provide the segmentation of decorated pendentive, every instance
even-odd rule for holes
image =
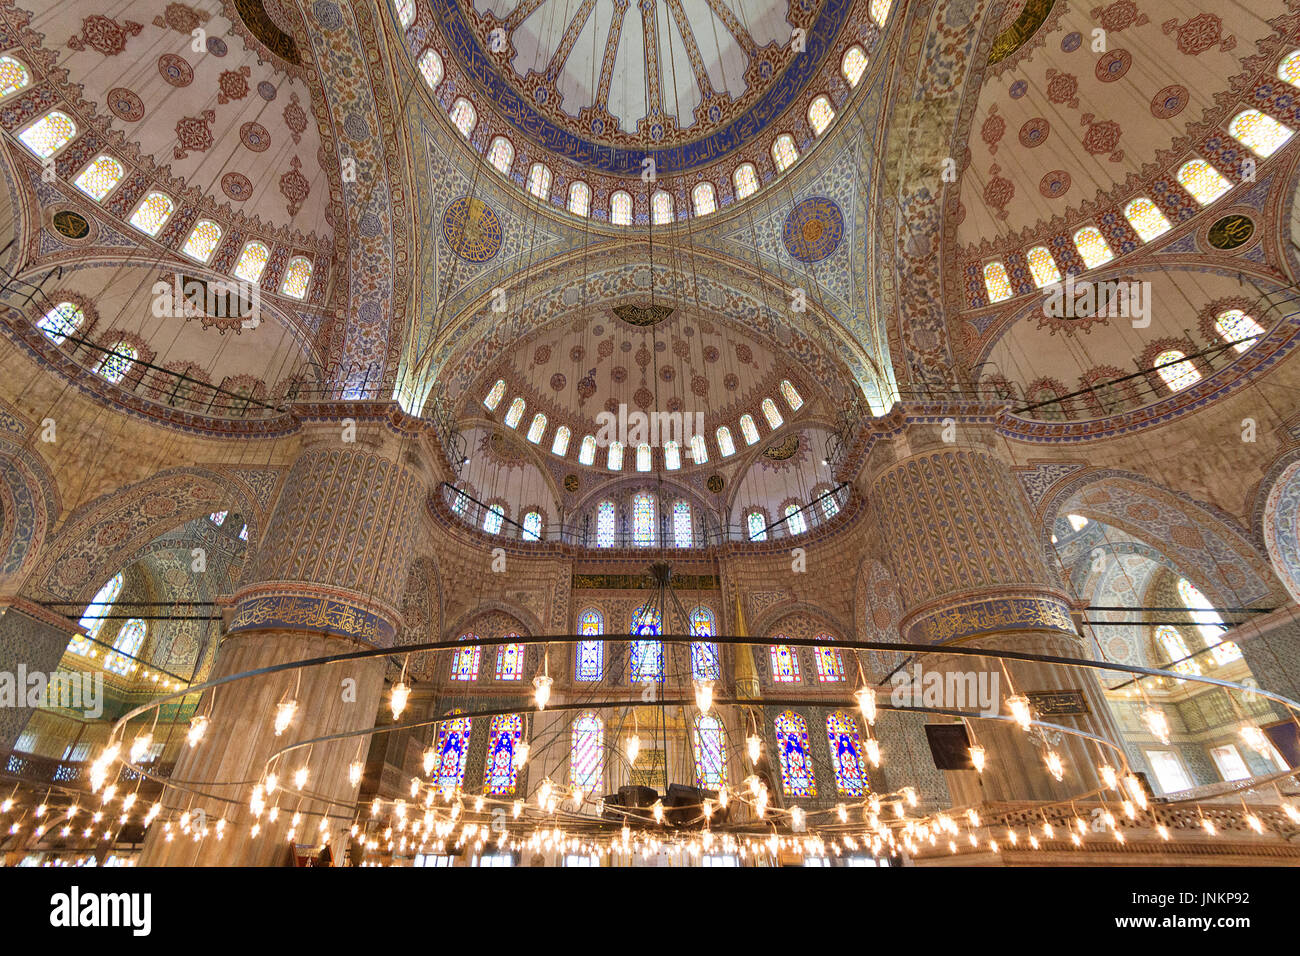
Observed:
[[[834,253],[843,239],[844,223],[840,208],[831,200],[824,197],[812,197],[799,202],[787,217],[783,228],[782,239],[788,253],[799,262],[812,263],[824,260]]]
[[[502,242],[502,230],[499,219],[490,207],[480,199],[466,196],[453,200],[444,213],[442,223],[443,236],[454,253],[469,262],[488,262],[499,252]]]

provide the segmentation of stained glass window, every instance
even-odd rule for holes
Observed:
[[[771,152],[778,171],[783,172],[789,168],[796,162],[798,155],[793,138],[790,134],[780,134],[773,143]]]
[[[523,536],[524,540],[539,541],[542,525],[542,515],[537,511],[529,511],[524,515],[523,524]]]
[[[1262,336],[1266,330],[1241,309],[1229,309],[1219,314],[1215,321],[1215,329],[1225,342],[1237,342],[1233,349],[1239,353],[1247,350],[1255,343],[1251,341],[1241,341]]]
[[[96,201],[102,201],[124,176],[124,167],[114,158],[102,153],[89,165],[81,173],[73,182],[76,187]]]
[[[837,790],[842,795],[861,796],[868,790],[867,776],[861,762],[862,750],[858,725],[855,718],[839,710],[829,714],[826,721],[828,742],[836,778]]]
[[[488,159],[491,165],[503,174],[508,174],[514,159],[515,150],[511,142],[505,136],[497,136],[492,141],[488,154]]]
[[[566,453],[571,434],[570,429],[566,426],[562,425],[557,428],[551,448],[551,453],[558,456],[563,457]]]
[[[552,180],[552,171],[542,163],[534,163],[530,169],[527,186],[528,192],[535,197],[544,200],[548,199]]]
[[[814,651],[814,657],[817,669],[819,683],[838,682],[844,680],[844,667],[840,650],[832,647],[816,647]],[[825,633],[819,633],[814,638],[820,641],[834,641],[832,635]]]
[[[783,418],[779,412],[775,403],[771,398],[764,398],[761,404],[761,409],[771,428],[775,430],[783,424]]]
[[[1110,261],[1113,257],[1113,252],[1099,230],[1093,226],[1086,226],[1075,233],[1073,237],[1074,244],[1086,267],[1091,269]]]
[[[39,157],[47,159],[73,139],[77,132],[76,124],[63,112],[55,110],[42,117],[20,133],[19,137],[29,150]]]
[[[436,751],[438,755],[437,784],[441,790],[454,790],[462,786],[472,724],[470,717],[457,717],[439,723],[436,740]]]
[[[820,502],[824,519],[828,520],[834,517],[840,509],[834,493],[829,490],[823,492],[820,498]]]
[[[700,434],[696,434],[692,436],[690,444],[692,460],[696,464],[703,464],[708,462],[709,458],[704,436]]]
[[[238,536],[241,540],[246,542],[248,539],[248,527],[245,523],[244,525],[242,525]]]
[[[170,216],[174,209],[174,205],[171,199],[163,193],[154,191],[147,194],[132,215],[129,221],[132,226],[151,236],[155,236]]]
[[[500,402],[504,394],[506,383],[502,380],[497,380],[488,394],[483,401],[484,406],[490,410],[494,410]]]
[[[1262,158],[1270,156],[1290,139],[1294,131],[1266,114],[1251,108],[1236,115],[1228,127],[1229,134]]]
[[[477,122],[476,112],[468,100],[463,97],[459,97],[454,102],[449,115],[451,122],[466,138],[470,136]]]
[[[135,662],[132,658],[139,654],[146,634],[146,626],[144,621],[132,618],[123,624],[113,644],[114,650],[105,657],[104,669],[119,675],[125,675],[134,668]]]
[[[1300,86],[1300,50],[1296,50],[1287,55],[1280,63],[1277,72],[1278,78],[1294,86]]]
[[[97,371],[103,378],[114,384],[120,383],[129,371],[138,355],[137,350],[132,346],[123,342],[119,342],[111,348],[109,354],[105,355],[98,366]]]
[[[747,517],[747,524],[750,541],[764,541],[767,537],[767,533],[766,529],[767,523],[765,516],[761,512],[755,511],[749,513]]]
[[[871,0],[870,8],[870,17],[877,25],[884,26],[892,5],[892,0]]]
[[[800,394],[789,380],[782,380],[780,387],[783,396],[792,411],[796,411],[802,406],[803,402]]]
[[[696,641],[691,644],[692,679],[697,680],[721,680],[717,644],[711,641]],[[692,637],[713,637],[716,633],[716,624],[714,615],[710,608],[701,605],[694,608],[688,613]]]
[[[511,428],[516,428],[520,421],[525,410],[526,404],[522,397],[517,397],[511,402],[504,419],[505,424]]]
[[[487,763],[485,778],[488,793],[496,795],[509,795],[515,793],[518,768],[515,755],[522,738],[523,720],[519,714],[494,715],[490,724]]]
[[[463,491],[457,490],[455,498],[453,499],[452,506],[453,513],[460,515],[464,513],[469,503],[469,498]]]
[[[0,98],[27,87],[30,83],[30,74],[26,67],[18,60],[10,56],[2,56],[0,60]]]
[[[793,711],[785,711],[774,720],[781,769],[784,794],[788,796],[816,796],[815,778],[809,746],[806,721]]]
[[[726,426],[720,426],[716,431],[716,439],[719,447],[720,453],[723,457],[727,457],[735,453],[735,448],[729,428]]]
[[[83,310],[73,303],[64,301],[57,304],[37,321],[36,325],[48,339],[56,344],[62,344],[68,336],[74,334],[85,320]]]
[[[403,28],[408,27],[412,24],[415,18],[415,0],[395,0],[395,3],[400,24]]]
[[[581,464],[589,466],[593,464],[596,450],[596,441],[594,435],[588,435],[583,438],[580,448],[579,461]]]
[[[578,181],[571,184],[568,199],[568,208],[569,212],[582,217],[588,216],[590,211],[591,195],[590,187],[584,182]]]
[[[798,683],[800,679],[799,665],[797,654],[793,652],[789,646],[783,645],[774,645],[769,647],[773,681],[777,683]],[[781,637],[785,635],[777,635]]]
[[[110,612],[123,584],[123,577],[120,572],[103,585],[86,608],[78,623],[88,633],[84,637],[79,634],[72,637],[67,648],[69,652],[84,656],[93,649],[93,639],[97,637],[103,625],[104,620]]]
[[[859,82],[869,62],[863,48],[855,44],[849,47],[843,56],[841,66],[842,73],[850,87],[855,87]]]
[[[1212,648],[1212,655],[1217,663],[1221,665],[1242,658],[1241,652],[1235,643],[1222,641],[1221,634],[1227,630],[1227,626],[1206,596],[1186,579],[1181,577],[1177,584],[1178,593],[1184,606],[1193,611],[1193,618],[1197,625],[1197,629],[1208,647]]]
[[[704,216],[716,212],[716,194],[712,184],[705,182],[697,185],[692,191],[692,200],[694,207],[695,216]]]
[[[226,519],[228,512],[226,511],[221,511],[219,512],[212,513],[209,515],[209,519],[215,526],[221,526]]]
[[[452,671],[451,676],[453,680],[466,681],[476,681],[478,677],[479,662],[482,648],[478,646],[457,649],[453,654]],[[479,635],[472,633],[461,634],[460,640],[477,640]]]
[[[753,445],[758,441],[759,437],[755,423],[751,415],[746,414],[741,416],[740,421],[741,431],[748,445]]]
[[[222,231],[219,225],[211,220],[204,219],[199,221],[191,232],[182,250],[185,255],[201,263],[207,263],[221,239]]]
[[[834,119],[835,113],[827,96],[819,95],[812,100],[809,106],[807,114],[810,125],[817,135],[822,134]]]
[[[630,677],[632,683],[656,682],[663,680],[664,666],[663,645],[661,640],[642,640],[632,641]],[[656,608],[643,606],[634,611],[630,631],[633,637],[651,636],[658,637],[662,632],[662,621],[660,611]]]
[[[570,764],[570,784],[586,793],[592,793],[601,787],[604,755],[603,724],[595,714],[587,713],[576,718],[573,725]]]
[[[613,471],[617,471],[621,470],[623,462],[623,446],[621,442],[613,441],[609,447],[607,457],[607,469]]]
[[[741,163],[733,173],[733,184],[738,198],[744,198],[756,192],[759,186],[756,170],[752,163]]]
[[[603,674],[603,651],[604,645],[602,641],[579,641],[577,645],[575,675],[576,679],[582,681],[599,681]],[[590,607],[579,616],[579,633],[584,636],[598,636],[603,634],[603,617],[600,611]]]
[[[443,77],[444,71],[442,59],[436,51],[431,48],[422,53],[419,63],[419,68],[425,81],[431,89],[436,89]]]
[[[1161,664],[1166,667],[1172,666],[1174,672],[1186,674],[1200,674],[1201,670],[1197,661],[1189,658],[1190,652],[1183,638],[1175,627],[1168,625],[1160,625],[1155,628],[1154,633],[1165,659]]]
[[[1037,246],[1030,249],[1026,256],[1032,277],[1036,287],[1041,288],[1052,284],[1061,282],[1062,278],[1054,258],[1049,250],[1044,246]]]
[[[984,279],[988,296],[991,303],[1001,302],[1011,298],[1014,293],[1006,267],[999,261],[988,262],[984,267]]]
[[[1209,204],[1231,189],[1231,183],[1206,161],[1198,158],[1185,163],[1177,172],[1178,182],[1202,205]]]
[[[1198,381],[1202,377],[1191,361],[1179,361],[1185,359],[1185,353],[1177,350],[1167,350],[1156,356],[1153,364],[1156,368],[1159,375],[1172,392],[1176,392],[1186,388]]]
[[[280,286],[281,294],[298,299],[303,299],[306,295],[313,269],[311,260],[302,256],[296,256],[290,259]]]
[[[653,546],[655,542],[655,529],[656,513],[654,497],[647,493],[638,493],[633,500],[633,541],[636,546]]]
[[[250,282],[258,282],[269,260],[270,252],[267,246],[257,241],[249,241],[244,247],[232,273],[238,278]]]
[[[805,517],[801,509],[798,505],[792,503],[786,506],[784,513],[786,520],[786,527],[789,534],[795,535],[804,533],[807,529],[807,525]]]
[[[547,418],[545,414],[541,413],[536,413],[531,423],[526,437],[530,442],[535,444],[540,442],[546,428],[547,422]]]
[[[673,220],[673,198],[668,192],[660,190],[653,193],[651,205],[653,224],[662,225],[670,224]]]
[[[615,504],[611,501],[603,501],[598,505],[597,514],[597,547],[612,547],[615,542]]]
[[[631,195],[623,191],[615,191],[610,198],[610,222],[615,225],[631,225],[633,216],[633,203]]]
[[[520,681],[522,676],[526,646],[518,643],[507,643],[498,648],[496,663],[496,680]],[[520,635],[512,633],[504,636],[508,639]]]
[[[725,779],[725,746],[722,723],[713,715],[698,715],[695,721],[694,734],[694,752],[697,775],[696,780],[698,786],[708,790],[719,790]]]
[[[648,443],[642,443],[637,446],[636,453],[636,470],[640,472],[647,472],[651,470],[652,464],[652,458],[651,449]]]
[[[1143,241],[1148,242],[1168,231],[1172,226],[1153,201],[1146,197],[1138,197],[1124,207],[1124,215]]]
[[[484,518],[483,529],[486,533],[495,535],[499,532],[503,522],[504,512],[502,506],[498,505],[493,505],[486,512]]]
[[[681,499],[674,503],[672,512],[674,544],[679,548],[690,548],[693,543],[693,535],[691,509],[689,503]]]
[[[664,445],[663,452],[665,469],[670,470],[679,470],[681,466],[681,458],[680,447],[676,441],[668,440]]]

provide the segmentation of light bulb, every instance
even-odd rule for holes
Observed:
[[[1245,816],[1245,820],[1250,829],[1259,834],[1263,834],[1264,830],[1263,825],[1259,817],[1252,813],[1247,812]]]
[[[881,764],[881,753],[878,741],[873,737],[869,737],[865,745],[866,754],[870,763],[874,767],[879,767]]]
[[[1105,786],[1109,789],[1116,789],[1118,784],[1118,777],[1115,768],[1108,764],[1106,764],[1098,768]]]
[[[859,708],[869,727],[874,725],[877,713],[877,704],[874,690],[865,686],[856,690],[854,695],[858,703]]]
[[[195,747],[203,738],[207,730],[209,719],[207,716],[199,715],[192,719],[187,733],[187,741],[191,747]]]
[[[714,682],[710,680],[694,680],[695,699],[697,706],[702,715],[706,715],[712,707]]]
[[[300,791],[304,789],[308,781],[308,768],[304,766],[298,769],[295,773],[294,778],[295,789]]]
[[[1217,829],[1211,820],[1203,817],[1201,821],[1203,827],[1207,833],[1211,836],[1217,835]]]
[[[986,763],[986,752],[984,747],[979,745],[975,745],[969,748],[970,757],[975,770],[980,773],[984,771]]]
[[[1046,766],[1053,778],[1059,782],[1063,780],[1065,770],[1062,759],[1056,751],[1052,750],[1046,754],[1045,759]]]
[[[1243,741],[1262,757],[1267,758],[1271,757],[1271,745],[1264,731],[1257,726],[1247,725],[1242,727],[1239,733]]]
[[[797,832],[805,829],[806,825],[806,813],[802,808],[796,807],[791,808],[791,821],[792,829]]]
[[[277,707],[275,715],[274,724],[275,736],[280,736],[288,727],[292,720],[297,708],[297,704],[296,700],[284,700]]]
[[[526,742],[520,742],[515,750],[513,763],[516,770],[523,768],[528,759],[530,749],[530,745]]]
[[[358,760],[351,763],[349,769],[349,780],[351,785],[355,787],[359,785],[361,781],[363,773],[363,763]]]
[[[131,746],[130,751],[130,760],[134,763],[139,763],[148,752],[152,742],[152,734],[147,732],[136,737]]]
[[[274,773],[269,773],[266,779],[266,792],[268,796],[274,793],[278,787],[278,776]]]
[[[1148,707],[1142,711],[1141,717],[1149,732],[1167,746],[1170,741],[1170,730],[1167,717],[1162,711],[1154,707]]]
[[[756,764],[761,756],[761,750],[762,742],[759,736],[756,734],[749,736],[746,740],[748,754],[751,764]]]
[[[629,764],[635,764],[640,748],[640,744],[639,737],[633,734],[628,736],[625,741],[625,750]]]
[[[1145,810],[1148,804],[1148,800],[1140,779],[1135,774],[1129,774],[1124,777],[1123,781],[1125,788],[1139,808]]]
[[[426,776],[431,773],[436,764],[438,755],[436,749],[431,746],[423,753],[423,769]]]
[[[1016,695],[1005,699],[1011,715],[1023,730],[1029,730],[1032,718],[1029,698],[1023,695]]]
[[[403,680],[392,687],[391,698],[391,709],[394,720],[398,719],[406,707],[410,695],[411,689]]]
[[[1162,824],[1160,824],[1155,827],[1157,833],[1161,839],[1166,841],[1170,840],[1170,834],[1168,829]]]
[[[1050,839],[1054,837],[1054,829],[1050,822],[1045,821],[1042,828],[1045,836]]]
[[[1282,808],[1289,820],[1295,824],[1300,825],[1300,811],[1294,804],[1284,804]]]
[[[900,792],[907,804],[912,807],[918,806],[918,797],[914,788],[910,786],[904,786]]]
[[[548,675],[541,674],[536,676],[533,681],[533,685],[535,689],[535,699],[539,710],[543,710],[549,700],[553,681]]]

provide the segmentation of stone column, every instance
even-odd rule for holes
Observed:
[[[412,557],[418,513],[430,485],[419,438],[378,422],[332,421],[305,426],[301,452],[287,478],[266,533],[236,595],[233,618],[218,652],[214,676],[219,677],[297,660],[391,645],[400,623],[398,607]],[[364,758],[370,741],[352,738],[287,754],[275,769],[282,789],[266,801],[281,808],[274,824],[263,813],[260,836],[252,838],[249,800],[254,784],[264,779],[267,756],[295,741],[373,727],[384,691],[383,657],[242,679],[206,692],[197,713],[209,713],[210,724],[200,745],[185,749],[172,775],[173,783],[235,801],[229,804],[169,787],[164,803],[170,808],[203,809],[210,835],[197,842],[179,833],[167,842],[160,821],[151,827],[141,861],[143,865],[272,865],[289,862],[287,833],[295,810],[303,814],[293,842],[319,845],[322,811],[339,815],[330,822],[332,853],[337,861],[345,848],[350,819],[348,806],[328,806],[326,799],[352,805],[358,796],[347,775],[351,761]],[[297,700],[297,713],[283,736],[274,736],[275,707],[286,695]],[[294,771],[306,764],[310,775],[305,790],[325,799],[304,798],[293,787]],[[217,841],[213,825],[219,816],[226,819],[224,838]]]
[[[873,448],[866,472],[871,497],[905,610],[900,629],[903,642],[949,647],[972,646],[1083,658],[1091,656],[1071,621],[1069,601],[1056,573],[1048,564],[1026,500],[999,452],[1000,441],[989,422],[952,419],[941,422],[908,422],[885,436]],[[995,659],[953,654],[919,655],[898,678],[921,676],[920,689],[943,687],[942,701],[932,694],[914,702],[981,711],[978,692],[994,692],[994,708],[1006,715],[1007,673],[1016,694],[1060,694],[1080,700],[1088,713],[1044,719],[1117,740],[1095,673],[1058,666],[1007,662],[1006,669]],[[986,772],[956,771],[946,773],[955,805],[1000,801],[1063,799],[1098,786],[1097,745],[1066,735],[1051,745],[1065,761],[1066,775],[1058,784],[1045,765],[1046,748],[1038,747],[1018,727],[998,720],[975,720],[974,733],[988,755]],[[929,723],[950,722],[940,716]]]
[[[53,680],[71,638],[85,632],[79,626],[62,616],[24,599],[15,597],[0,600],[0,753],[11,750],[25,728],[29,719],[45,700],[36,701],[41,687],[50,695],[51,689],[47,682]],[[60,677],[76,678],[77,700],[71,705],[80,708],[87,719],[96,719],[103,711],[103,676],[88,670],[68,672]],[[70,701],[71,683],[64,693],[64,701]],[[57,682],[51,699],[60,700]]]

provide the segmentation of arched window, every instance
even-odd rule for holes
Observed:
[[[492,505],[485,514],[484,518],[483,529],[486,533],[494,535],[499,533],[503,522],[504,510],[501,505]]]
[[[86,167],[74,181],[74,185],[81,191],[96,201],[102,201],[124,176],[124,169],[123,165],[112,157],[102,153],[91,164]]]
[[[23,63],[11,56],[2,56],[0,60],[0,99],[27,87],[31,83],[30,73]]]
[[[838,790],[841,795],[860,796],[867,792],[868,784],[861,760],[861,741],[856,718],[841,711],[836,711],[827,716],[826,722],[828,742]]]
[[[807,117],[810,125],[816,135],[821,135],[834,119],[835,113],[828,97],[824,95],[819,95],[812,100],[807,111]]]
[[[466,138],[470,137],[477,121],[476,112],[470,102],[463,97],[458,97],[454,102],[449,115],[451,122]]]
[[[512,681],[519,681],[522,677],[526,646],[518,643],[507,643],[498,647],[496,662],[495,676],[497,680]],[[505,634],[506,639],[521,636],[515,633]]]
[[[693,535],[691,509],[690,504],[683,500],[679,500],[673,504],[672,514],[674,545],[679,548],[690,548],[693,543]]]
[[[1177,180],[1202,206],[1210,204],[1229,190],[1232,184],[1205,160],[1197,158],[1182,164],[1177,173]]]
[[[762,512],[754,511],[747,514],[747,526],[750,541],[763,541],[767,540],[766,519]]]
[[[1073,531],[1078,532],[1088,525],[1088,519],[1084,516],[1072,513],[1067,515],[1067,519]]]
[[[1229,124],[1228,131],[1230,135],[1262,158],[1270,156],[1290,139],[1294,131],[1266,114],[1254,109],[1250,109],[1237,114]]]
[[[663,642],[656,639],[639,639],[632,642],[630,677],[632,683],[648,683],[662,681],[664,672]],[[643,606],[633,612],[630,632],[633,637],[656,638],[662,634],[662,619],[659,609]]]
[[[477,680],[482,647],[476,646],[457,649],[453,655],[451,678],[458,681],[468,681],[472,682]],[[473,633],[467,633],[460,636],[459,640],[478,640],[479,636]]]
[[[567,207],[569,212],[578,216],[587,217],[590,211],[591,197],[590,187],[584,182],[578,181],[572,183],[569,189]]]
[[[788,169],[796,162],[798,155],[793,138],[790,134],[781,134],[774,141],[771,148],[771,153],[778,172],[783,172]]]
[[[147,194],[134,211],[129,221],[132,226],[150,236],[155,236],[173,212],[175,204],[168,196],[160,192],[154,191]]]
[[[717,209],[715,189],[712,184],[707,182],[702,182],[695,186],[691,193],[695,216],[703,216],[713,213]]]
[[[259,281],[270,257],[270,249],[264,244],[257,241],[249,241],[243,248],[233,271],[236,278],[255,283]]]
[[[1300,50],[1295,50],[1289,54],[1280,62],[1277,72],[1277,77],[1290,85],[1300,87]]]
[[[698,715],[694,723],[694,749],[697,785],[706,790],[720,790],[725,780],[725,745],[722,723],[713,715]]]
[[[204,219],[197,222],[182,248],[182,253],[200,263],[207,263],[220,242],[222,234],[222,229],[215,221]]]
[[[1177,584],[1177,589],[1181,600],[1185,607],[1194,612],[1192,616],[1199,632],[1207,647],[1212,648],[1212,655],[1217,663],[1222,665],[1242,658],[1240,650],[1234,642],[1223,642],[1221,634],[1228,629],[1222,618],[1205,595],[1185,578],[1180,578]]]
[[[400,24],[404,28],[408,27],[414,22],[416,10],[415,9],[415,0],[395,0],[395,4]]]
[[[557,456],[563,457],[566,453],[571,434],[570,429],[566,426],[562,425],[557,428],[551,448],[551,453]]]
[[[765,398],[761,403],[761,409],[770,427],[774,430],[780,427],[783,423],[783,418],[780,414],[774,401],[770,398]]]
[[[540,442],[546,428],[547,422],[547,418],[545,414],[538,412],[534,417],[526,436],[529,442],[536,444]]]
[[[801,509],[798,505],[791,503],[785,507],[784,514],[786,521],[787,532],[791,535],[796,535],[804,533],[807,529],[807,525],[805,517]]]
[[[497,380],[483,401],[484,406],[490,410],[494,410],[499,404],[504,394],[506,386],[505,380]]]
[[[872,20],[878,25],[883,27],[890,11],[892,4],[892,0],[871,0],[869,11]]]
[[[51,157],[70,142],[76,136],[77,128],[74,122],[63,112],[55,110],[48,113],[30,125],[19,134],[19,138],[31,152],[42,159]]]
[[[1007,300],[1013,296],[1014,292],[1005,265],[999,261],[994,261],[986,264],[983,270],[985,286],[990,303],[995,303]]]
[[[581,464],[589,466],[594,464],[594,460],[596,449],[596,438],[592,435],[588,435],[583,438],[580,446],[579,461]]]
[[[856,87],[860,80],[868,64],[868,60],[863,48],[855,44],[849,47],[842,57],[841,68],[842,74],[850,87]]]
[[[758,442],[759,438],[756,426],[751,415],[745,414],[740,417],[740,427],[747,444],[752,445]]]
[[[735,448],[729,428],[726,426],[720,426],[716,431],[716,438],[719,448],[720,453],[723,457],[727,457],[735,453]]]
[[[603,641],[578,641],[576,653],[575,678],[580,681],[599,681],[603,675]],[[580,614],[578,622],[578,633],[584,636],[598,636],[603,634],[603,616],[600,611],[594,608],[588,608]]]
[[[429,48],[422,55],[419,61],[419,68],[425,81],[431,89],[436,89],[444,75],[444,69],[441,57],[435,50]]]
[[[796,411],[802,406],[803,401],[800,395],[793,385],[789,380],[781,380],[780,389],[785,400],[792,411]]]
[[[674,207],[672,195],[665,190],[658,190],[652,196],[651,206],[653,223],[657,225],[671,224],[674,217]]]
[[[681,458],[680,447],[676,441],[670,440],[664,443],[663,453],[665,469],[670,470],[679,470],[681,466]]]
[[[775,683],[800,683],[800,675],[798,657],[789,646],[782,644],[769,646],[770,659],[772,671],[772,678]],[[785,635],[777,635],[778,639]]]
[[[515,754],[522,739],[523,721],[519,714],[494,715],[490,725],[486,777],[487,792],[494,795],[509,795],[515,792],[518,769]]]
[[[85,316],[81,308],[73,303],[65,301],[57,304],[35,323],[37,328],[41,330],[49,340],[56,344],[62,344],[68,336],[76,333],[85,320]]]
[[[223,525],[228,515],[228,511],[209,513],[209,519],[214,525],[219,527]]]
[[[1191,386],[1202,377],[1191,361],[1184,361],[1186,353],[1176,350],[1167,350],[1157,355],[1152,363],[1160,377],[1173,393]]]
[[[1061,282],[1062,278],[1054,258],[1046,246],[1036,246],[1029,250],[1026,257],[1035,286],[1039,288]]]
[[[774,723],[781,769],[784,794],[788,796],[816,796],[815,778],[809,746],[806,721],[793,711],[786,711],[776,717]]]
[[[113,346],[108,354],[103,357],[98,366],[97,373],[106,380],[114,384],[120,383],[130,370],[138,356],[137,350],[132,346],[123,342],[119,342]]]
[[[1193,658],[1189,658],[1190,652],[1178,629],[1170,625],[1160,625],[1155,628],[1154,635],[1165,658],[1160,664],[1165,667],[1171,666],[1175,672],[1186,674],[1200,674],[1201,670],[1197,661]]]
[[[620,471],[623,464],[623,446],[621,442],[615,441],[610,444],[608,449],[607,460],[607,469],[613,471]]]
[[[488,154],[489,163],[503,174],[508,174],[513,162],[515,150],[510,140],[503,136],[497,136],[492,140]]]
[[[1091,269],[1110,261],[1113,257],[1113,252],[1099,230],[1093,226],[1087,226],[1074,233],[1073,240],[1076,248],[1086,267]]]
[[[840,509],[834,493],[828,489],[819,496],[824,520],[829,520],[837,515]]]
[[[573,726],[570,762],[570,784],[586,793],[591,793],[601,788],[604,754],[603,723],[594,713],[584,713],[575,719]]]
[[[711,641],[696,641],[691,644],[692,679],[697,680],[721,680],[717,644]],[[692,608],[688,615],[692,636],[713,638],[716,634],[716,624],[714,614],[710,608],[702,605]]]
[[[1126,218],[1142,240],[1148,242],[1168,231],[1172,227],[1168,220],[1150,198],[1140,197],[1128,203],[1123,211]]]
[[[530,169],[527,187],[530,194],[537,198],[544,200],[549,198],[552,175],[551,169],[543,164],[535,162]]]
[[[652,464],[652,458],[651,449],[648,443],[641,443],[637,445],[636,454],[636,470],[639,472],[647,472],[651,470]]]
[[[542,524],[542,517],[539,511],[533,510],[528,512],[524,515],[523,524],[523,536],[524,540],[538,541],[540,539]]]
[[[111,611],[123,584],[123,575],[119,573],[101,587],[86,608],[78,623],[87,633],[86,636],[78,635],[73,636],[68,645],[68,652],[84,656],[88,655],[94,646],[93,641],[98,635],[105,619]]]
[[[526,403],[522,397],[515,397],[509,406],[503,422],[512,429],[517,427],[522,417],[526,407]]]
[[[700,434],[694,434],[691,439],[690,444],[692,459],[695,464],[703,464],[708,462],[709,458],[704,436]]]
[[[452,509],[454,514],[463,515],[469,503],[469,499],[463,491],[457,490],[456,495],[452,503]]]
[[[832,647],[816,647],[814,651],[814,657],[817,669],[819,682],[825,683],[832,682],[839,682],[844,680],[844,667],[840,649]],[[832,635],[823,632],[816,635],[814,640],[825,641],[834,641]]]
[[[734,189],[738,198],[744,198],[756,192],[760,186],[754,164],[746,162],[739,165],[735,170],[732,177]]]
[[[613,546],[615,542],[615,504],[611,501],[603,501],[598,505],[597,514],[597,546],[604,548]]]
[[[631,195],[621,190],[611,194],[610,201],[610,220],[612,224],[624,226],[631,225],[633,217],[633,203]]]
[[[1215,330],[1225,342],[1237,342],[1233,349],[1240,353],[1248,350],[1265,331],[1263,327],[1241,309],[1230,309],[1220,313],[1215,319]]]
[[[654,545],[655,539],[656,510],[653,496],[648,493],[643,492],[636,495],[633,500],[633,542],[636,546],[645,547]]]
[[[439,723],[436,738],[436,751],[438,755],[437,784],[440,789],[447,791],[459,789],[462,785],[472,726],[470,717],[456,717]]]
[[[104,668],[113,673],[124,676],[136,667],[134,657],[139,654],[146,634],[146,626],[143,620],[132,618],[123,624],[113,644],[113,650],[105,659]]]
[[[302,256],[295,256],[289,260],[285,273],[280,285],[281,294],[297,299],[305,298],[313,269],[311,260]]]

